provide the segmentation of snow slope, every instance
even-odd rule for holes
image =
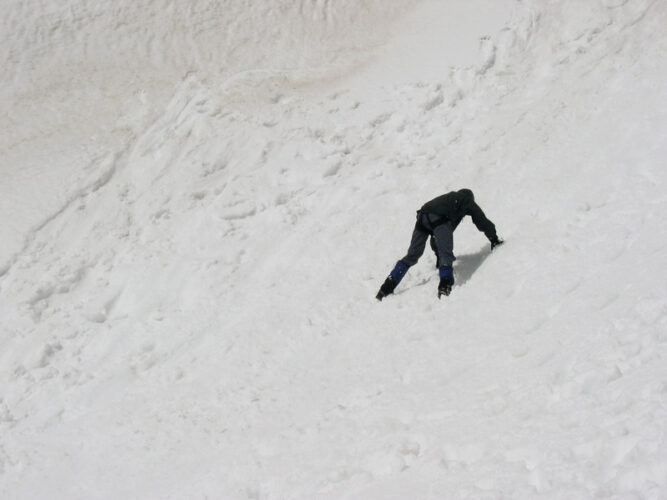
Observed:
[[[3,246],[0,260],[5,261],[20,247],[25,225],[32,229],[71,198],[72,191],[95,175],[96,165],[108,151],[123,150],[162,113],[176,86],[188,73],[217,90],[253,99],[255,87],[276,85],[285,80],[302,83],[340,72],[364,60],[372,46],[385,38],[392,19],[407,8],[408,2],[394,2],[337,0],[335,9],[329,2],[271,0],[260,2],[175,2],[168,0],[111,3],[82,0],[47,2],[40,0],[6,0],[3,6],[6,11],[0,34],[0,60],[5,71],[0,77],[3,121],[0,151],[2,162],[2,213],[12,212],[15,218],[2,228]],[[26,193],[30,199],[41,198],[40,203],[25,203],[19,193]],[[53,187],[47,191],[40,189],[44,183]],[[69,186],[61,186],[67,177]]]
[[[666,35],[667,9],[660,0],[525,1],[502,8],[489,0],[468,11],[461,2],[279,2],[202,4],[202,10],[159,1],[119,7],[69,0],[66,6],[14,1],[3,28],[3,61],[14,66],[3,81],[2,242],[0,281],[0,490],[3,498],[287,498],[658,499],[667,497],[667,236],[665,232]],[[372,298],[387,273],[407,247],[416,209],[433,195],[468,186],[508,243],[490,256],[485,238],[465,221],[456,232],[456,287],[447,301],[437,301],[434,259],[429,253],[409,273],[394,296],[379,304]],[[466,63],[435,19],[449,14],[481,38],[478,52],[462,40]]]

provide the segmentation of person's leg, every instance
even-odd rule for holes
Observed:
[[[417,263],[424,251],[427,238],[429,234],[427,228],[424,227],[421,220],[421,214],[418,214],[416,223],[413,232],[408,252],[402,259],[398,261],[381,287],[376,297],[379,301],[385,296],[391,294],[403,278],[411,266]]]
[[[429,236],[429,230],[423,223],[428,221],[423,214],[418,214],[416,223],[413,231],[409,248],[407,253],[401,260],[409,267],[415,265],[423,254],[428,236]]]
[[[439,267],[447,266],[451,268],[455,259],[453,251],[453,230],[450,222],[448,222],[437,226],[434,230],[435,249],[437,253]]]
[[[440,267],[439,263],[438,252],[434,236],[432,235],[431,234],[430,241],[430,246],[434,253],[436,257],[436,268]]]
[[[438,296],[449,294],[454,283],[454,278],[452,265],[455,259],[453,252],[453,230],[450,223],[445,223],[434,228],[434,237],[438,254],[439,273],[440,281],[438,288]]]

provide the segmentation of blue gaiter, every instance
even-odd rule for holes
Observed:
[[[453,285],[455,281],[454,278],[453,271],[452,267],[448,266],[443,266],[439,268],[439,274],[440,278],[445,280],[448,284]]]
[[[390,276],[397,286],[398,285],[407,272],[410,267],[402,261],[399,260],[396,264],[393,270],[391,271]]]

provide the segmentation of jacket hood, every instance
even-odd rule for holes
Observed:
[[[457,193],[459,196],[460,203],[461,205],[466,204],[472,202],[474,202],[474,196],[473,192],[469,189],[460,189]]]

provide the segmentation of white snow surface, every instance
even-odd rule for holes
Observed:
[[[6,0],[1,24],[0,255],[0,497],[78,499],[663,499],[667,498],[667,56],[667,4],[662,0],[274,0],[190,2],[167,1]],[[373,297],[390,269],[407,249],[417,207],[436,195],[468,186],[507,243],[492,253],[483,235],[465,219],[455,234],[456,284],[450,298],[437,300],[435,260],[429,249],[392,296],[379,303]]]

